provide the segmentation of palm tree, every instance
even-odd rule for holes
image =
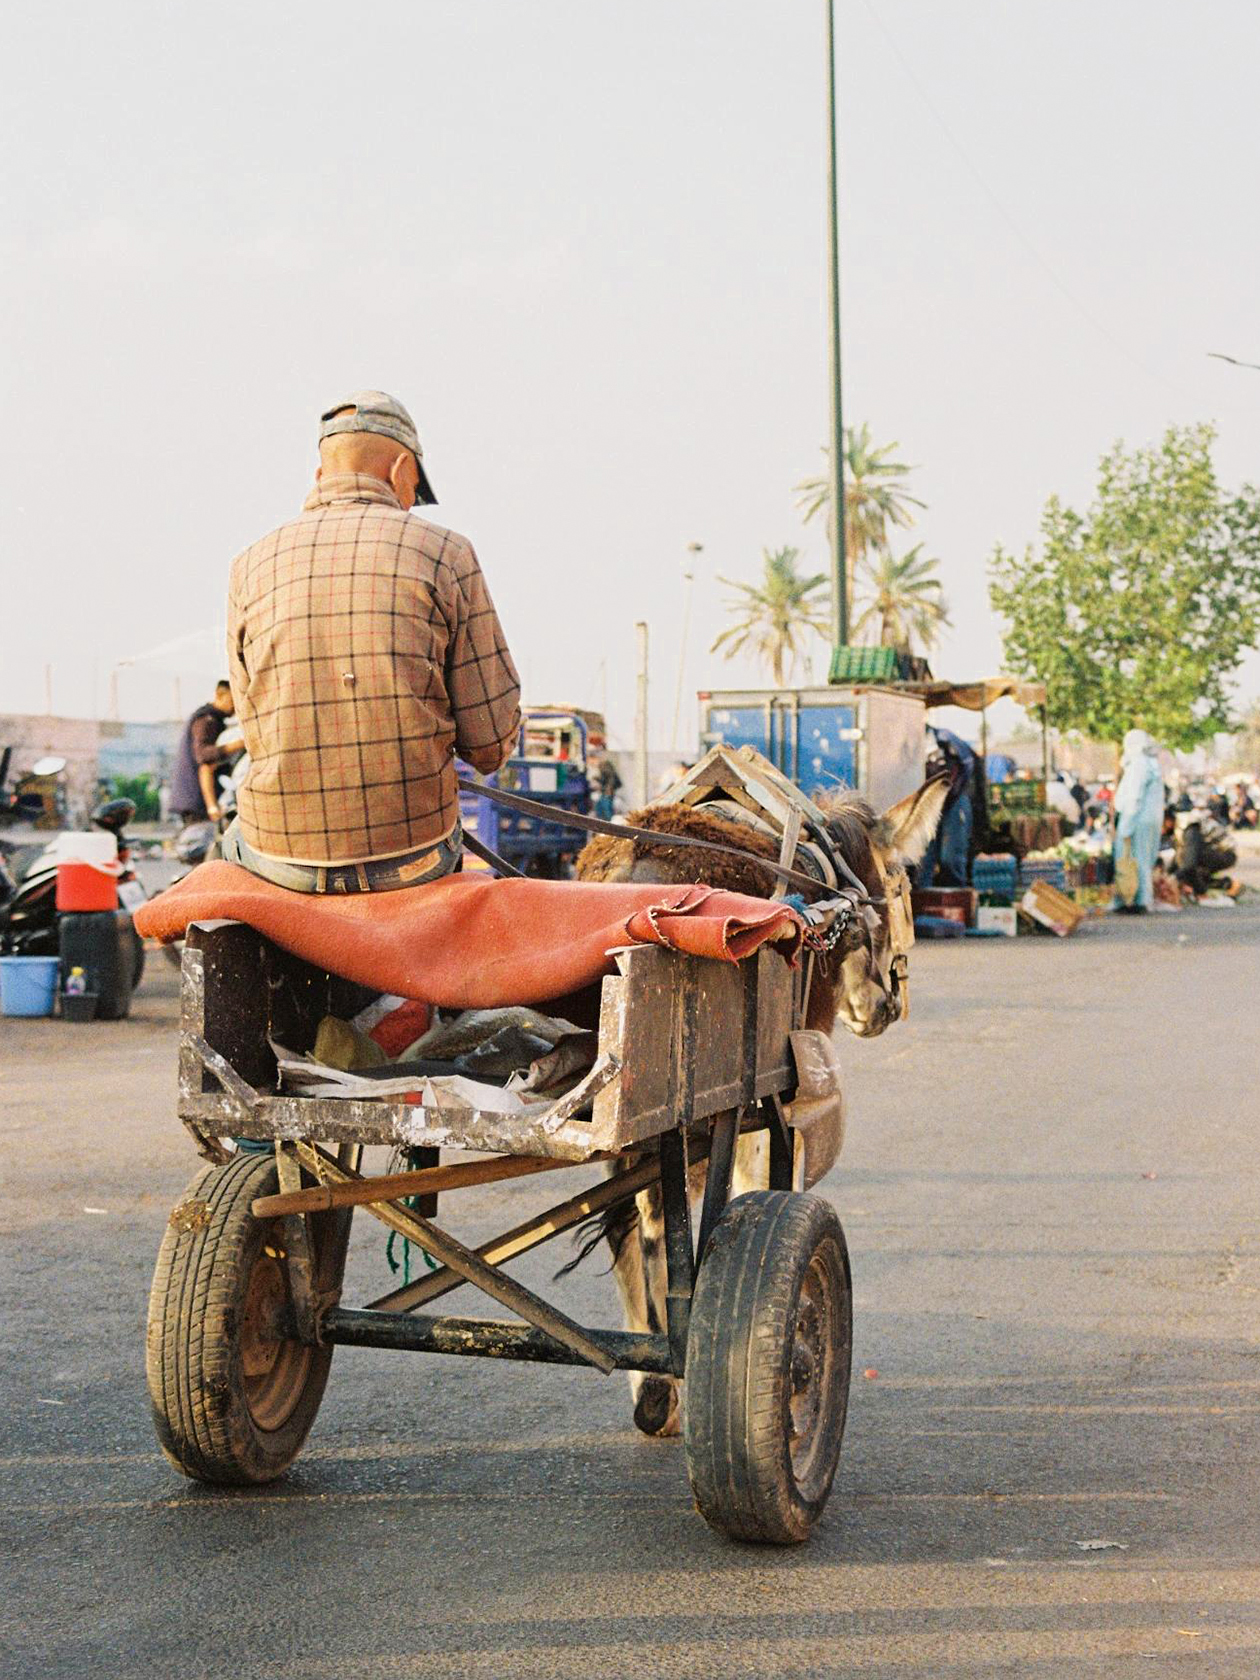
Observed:
[[[763,550],[763,577],[759,584],[740,583],[721,576],[719,580],[738,592],[728,610],[738,615],[737,621],[715,639],[710,652],[723,648],[728,659],[748,648],[769,664],[775,687],[782,687],[786,669],[793,669],[802,652],[801,644],[811,630],[825,635],[828,623],[827,610],[814,593],[829,581],[826,572],[805,577],[796,570],[801,551],[788,546],[775,551]]]
[[[885,549],[866,561],[859,575],[859,594],[863,606],[852,628],[855,637],[878,626],[878,644],[909,653],[916,639],[924,652],[930,650],[942,629],[951,623],[937,572],[939,560],[921,555],[922,542],[897,557]]]
[[[888,458],[900,446],[894,442],[877,448],[873,445],[868,424],[864,423],[858,428],[845,429],[845,546],[850,595],[856,572],[868,555],[888,548],[889,527],[909,528],[914,522],[913,509],[926,505],[908,492],[903,479],[912,470],[907,464]],[[795,487],[807,522],[820,512],[830,515],[830,477],[826,475],[804,480]]]

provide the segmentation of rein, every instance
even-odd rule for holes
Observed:
[[[788,884],[813,891],[826,887],[824,882],[774,861],[736,847],[687,835],[677,835],[621,823],[615,823],[540,803],[504,790],[457,777],[457,784],[462,791],[484,797],[508,809],[588,832],[682,848],[699,849],[736,858],[747,863],[749,858]],[[827,844],[826,849],[830,861],[852,884],[844,893],[855,892],[864,904],[874,905],[885,901],[872,898],[865,886],[844,860]]]

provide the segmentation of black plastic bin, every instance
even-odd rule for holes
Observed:
[[[127,1017],[131,1000],[135,937],[128,912],[119,911],[67,912],[59,916],[59,937],[63,979],[77,967],[84,971],[85,990],[97,996],[96,1020],[117,1020]]]

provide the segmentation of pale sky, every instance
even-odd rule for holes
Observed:
[[[415,413],[445,522],[474,540],[533,701],[608,702],[614,738],[630,735],[635,619],[651,622],[654,744],[670,746],[687,543],[702,542],[685,676],[684,725],[695,689],[766,680],[706,652],[726,620],[720,574],[752,579],[763,547],[798,543],[815,570],[826,564],[824,530],[800,525],[792,485],[821,466],[827,414],[822,0],[384,0],[363,9],[317,1],[202,5],[71,3],[10,13],[0,76],[0,342],[3,359],[0,710],[42,710],[47,662],[59,713],[104,711],[114,662],[201,632],[202,645],[119,672],[124,715],[169,714],[177,669],[188,710],[223,663],[207,648],[234,552],[298,511],[314,470],[317,414],[355,386],[383,386]],[[983,587],[988,553],[1033,539],[1046,495],[1087,500],[1097,458],[1113,441],[1152,442],[1170,422],[1216,421],[1223,481],[1260,477],[1260,375],[1207,359],[1209,349],[1260,362],[1257,89],[1260,5],[1236,0],[839,0],[845,418],[899,443],[927,509],[911,536],[939,556],[956,626],[933,659],[938,675],[971,678],[999,668],[1000,646]]]

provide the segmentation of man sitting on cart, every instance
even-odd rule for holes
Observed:
[[[232,689],[251,763],[223,847],[224,857],[283,887],[306,894],[388,891],[430,882],[457,869],[462,848],[454,755],[486,774],[500,768],[516,741],[520,717],[518,676],[473,548],[466,538],[410,514],[413,505],[435,502],[413,421],[403,405],[380,391],[362,391],[327,410],[321,420],[317,480],[300,516],[246,549],[233,563],[229,585],[228,634]]]

